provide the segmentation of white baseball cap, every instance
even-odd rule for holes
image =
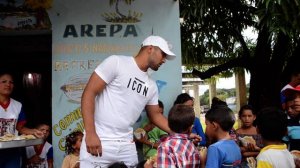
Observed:
[[[176,56],[171,50],[170,52],[170,48],[168,42],[166,40],[159,36],[150,36],[146,38],[142,43],[142,47],[145,46],[150,46],[150,45],[158,47],[165,53],[167,54],[166,59],[171,60],[175,59],[176,57]]]

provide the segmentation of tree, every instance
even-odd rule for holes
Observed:
[[[251,73],[249,96],[249,104],[253,105],[255,109],[259,109],[265,106],[273,105],[278,106],[280,100],[279,93],[283,83],[286,83],[287,78],[285,77],[292,68],[298,67],[300,50],[300,0],[196,0],[192,0],[188,1],[180,0],[180,15],[183,20],[181,24],[182,46],[182,50],[183,64],[193,68],[193,74],[203,80],[209,78],[222,72],[234,71],[243,68]],[[258,35],[256,41],[252,41],[243,36],[243,31],[248,28],[252,28]],[[207,69],[203,69],[204,65],[214,65]]]
[[[120,2],[123,1],[127,5],[131,5],[131,3],[135,0],[109,0],[110,7],[111,6],[115,4],[115,12],[105,12],[102,14],[101,14],[104,19],[108,22],[117,23],[133,23],[140,22],[140,18],[142,15],[142,13],[140,12],[133,11],[129,10],[127,15],[124,14],[120,12],[119,7]]]
[[[116,12],[121,18],[125,18],[126,16],[120,12],[119,8],[119,4],[120,0],[110,0],[110,5],[113,5],[115,2],[115,8]],[[131,4],[131,1],[135,1],[133,0],[125,0],[123,1],[127,4]]]

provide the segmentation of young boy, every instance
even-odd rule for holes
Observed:
[[[257,131],[261,134],[263,143],[265,147],[262,149],[257,157],[257,168],[274,167],[278,167],[295,168],[295,165],[293,157],[287,149],[287,147],[282,141],[283,136],[287,134],[287,117],[285,113],[277,108],[271,107],[262,109],[257,116]]]
[[[39,145],[32,146],[26,147],[26,157],[27,155],[26,167],[30,168],[31,167],[38,167],[53,168],[53,148],[51,144],[47,142],[47,138],[49,137],[50,133],[50,125],[43,123],[36,125],[36,129],[42,132],[43,134],[44,143]]]
[[[296,150],[300,150],[300,122],[299,124],[300,116],[300,111],[296,111],[294,108],[294,103],[293,99],[289,100],[289,96],[286,100],[287,100],[285,104],[288,122],[288,135],[283,138],[284,141],[288,146],[289,151]]]
[[[193,143],[188,137],[191,132],[195,117],[193,107],[179,104],[172,107],[169,113],[168,118],[168,122],[170,129],[175,133],[173,133],[163,140],[158,148],[157,161],[157,167],[178,167],[193,168],[200,167],[200,156],[199,152]]]
[[[235,122],[235,118],[232,111],[225,105],[215,105],[206,113],[205,117],[206,129],[206,134],[209,140],[214,143],[209,146],[207,151],[207,155],[206,168],[217,168],[230,167],[232,168],[239,167],[241,163],[241,158],[242,158],[239,146],[237,145],[235,141],[230,138],[229,132],[232,128]]]

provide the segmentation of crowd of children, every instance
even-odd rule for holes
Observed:
[[[278,108],[272,107],[264,108],[257,112],[249,105],[242,106],[238,113],[241,124],[240,128],[234,131],[235,138],[231,135],[233,126],[236,121],[234,114],[228,106],[224,102],[220,101],[213,103],[210,110],[205,115],[205,123],[206,125],[205,134],[208,141],[206,150],[197,146],[202,143],[196,143],[188,137],[192,132],[195,121],[195,113],[192,105],[181,103],[175,103],[169,112],[168,117],[168,124],[173,133],[168,134],[155,126],[149,121],[143,122],[143,127],[146,131],[146,135],[136,140],[144,144],[144,159],[136,166],[148,168],[160,167],[211,168],[262,168],[271,167],[299,168],[299,164],[300,160],[294,157],[290,151],[295,150],[300,150],[299,146],[300,136],[299,132],[300,128],[299,120],[300,116],[300,85],[294,88],[290,88],[285,91],[286,100],[285,105],[286,114]],[[39,165],[46,165],[43,167],[53,167],[53,152],[52,145],[46,141],[50,132],[50,126],[46,124],[40,124],[35,128],[44,133],[45,143],[36,146],[26,147],[26,154],[27,158],[26,163],[27,167],[35,167]],[[75,131],[67,135],[65,141],[66,155],[62,164],[62,168],[80,168],[79,155],[83,135],[82,131]],[[114,168],[127,167],[123,162],[116,162],[108,167]],[[163,103],[159,101],[161,113],[163,113],[164,109]]]
[[[299,146],[300,138],[300,125],[299,121],[300,115],[300,84],[299,86],[287,89],[284,94],[286,96],[285,111],[276,107],[267,107],[262,109],[257,112],[249,105],[242,106],[238,113],[238,115],[241,125],[238,129],[234,131],[235,136],[231,136],[234,123],[236,122],[235,116],[229,107],[222,101],[215,102],[205,116],[205,121],[206,127],[205,134],[209,143],[206,144],[207,148],[206,152],[201,151],[189,138],[195,118],[192,106],[181,104],[175,104],[171,109],[168,116],[169,126],[173,132],[166,137],[160,139],[160,144],[157,148],[157,153],[152,157],[138,166],[147,168],[158,167],[195,167],[218,168],[223,168],[227,167],[236,168],[299,168],[299,159],[290,152],[294,150],[300,150]]]
[[[293,155],[291,151],[296,150],[300,150],[300,125],[299,121],[300,115],[300,85],[294,88],[290,88],[285,91],[286,100],[285,105],[285,112],[278,108],[272,107],[264,108],[257,112],[249,105],[242,106],[238,113],[241,124],[240,128],[234,131],[235,138],[231,135],[233,126],[236,121],[235,117],[231,109],[222,101],[214,101],[210,109],[205,115],[205,121],[206,127],[205,132],[206,138],[210,142],[206,144],[207,150],[200,149],[199,142],[195,143],[189,137],[192,132],[195,121],[195,113],[192,105],[184,103],[175,103],[169,112],[168,117],[168,124],[173,133],[169,134],[161,130],[148,120],[143,123],[143,127],[147,134],[136,141],[144,144],[144,159],[136,166],[148,168],[156,167],[163,168],[161,167],[210,168],[274,168],[278,167],[293,168],[299,168],[299,164],[300,160]],[[53,152],[52,145],[46,141],[50,132],[50,126],[46,124],[39,124],[36,128],[44,134],[45,143],[38,145],[26,148],[26,167],[53,167]],[[66,154],[61,167],[64,168],[80,168],[79,156],[83,133],[80,131],[75,131],[67,135],[65,141],[65,149]],[[108,166],[111,168],[126,168],[127,166],[121,162],[117,162]],[[161,113],[163,113],[164,109],[163,103],[159,101]]]
[[[185,102],[193,100],[192,98],[180,103],[175,103],[169,112],[168,117],[168,125],[173,133],[168,134],[155,126],[148,120],[142,123],[143,128],[147,133],[136,141],[144,144],[144,159],[136,166],[145,168],[160,167],[177,167],[194,168],[198,167],[203,168],[241,168],[299,168],[299,164],[300,160],[293,155],[291,151],[296,150],[300,150],[300,85],[295,87],[286,89],[284,93],[286,97],[285,101],[285,112],[279,108],[271,107],[264,108],[257,112],[249,105],[242,106],[238,113],[238,115],[241,125],[238,129],[233,131],[233,126],[236,121],[235,116],[230,108],[222,101],[214,101],[210,109],[205,115],[205,125],[206,123],[205,136],[209,143],[206,143],[207,151],[197,145],[204,143],[195,142],[189,137],[193,130],[195,123],[195,115],[193,105]],[[51,144],[46,142],[50,129],[49,125],[41,124],[35,128],[44,133],[45,144],[37,146],[27,147],[27,167],[33,167],[39,165],[48,165],[45,167],[53,167],[53,153]],[[66,155],[62,164],[62,168],[80,168],[79,156],[83,133],[80,131],[75,131],[67,135],[65,143]],[[128,167],[122,162],[117,162],[108,166],[112,168]],[[159,101],[161,113],[163,113],[164,109],[163,103]],[[189,94],[180,94],[184,97]],[[201,137],[205,135],[201,134]]]

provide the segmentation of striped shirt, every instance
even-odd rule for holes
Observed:
[[[157,167],[159,168],[163,167],[166,168],[183,167],[188,168],[192,168],[199,167],[200,165],[200,156],[199,152],[196,147],[191,140],[188,139],[188,135],[186,134],[177,134],[175,133],[162,140],[162,142],[158,148],[157,163]]]

